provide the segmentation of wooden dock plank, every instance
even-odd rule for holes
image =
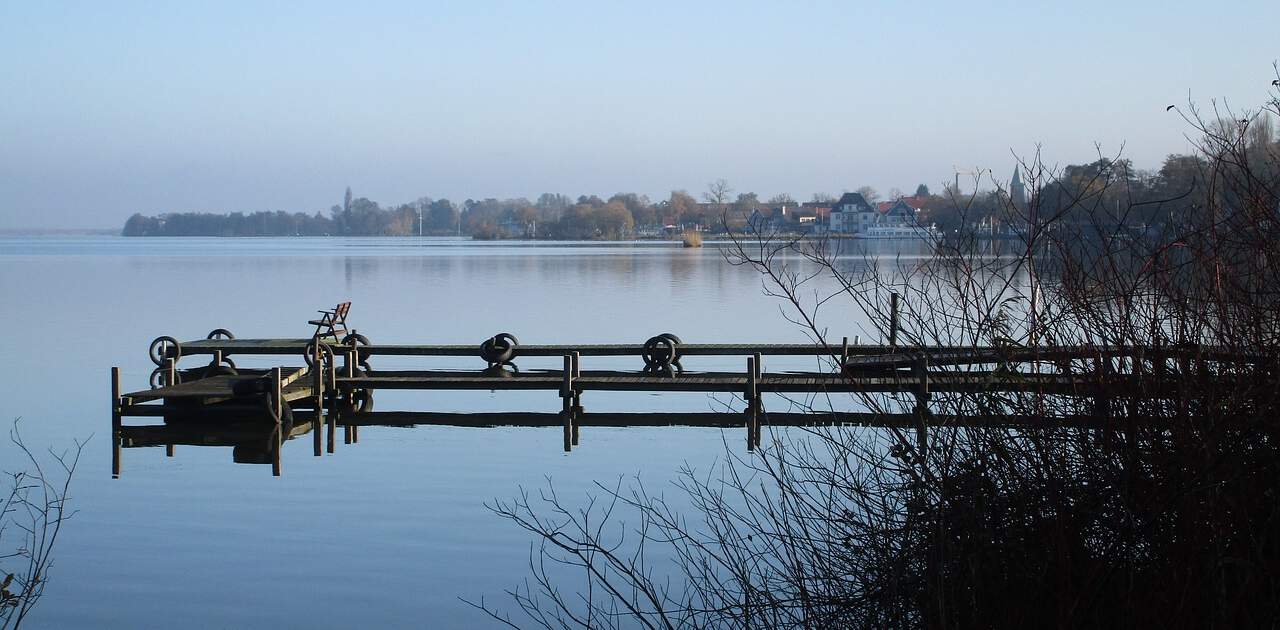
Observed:
[[[233,398],[236,386],[263,379],[266,375],[256,373],[231,376],[216,376],[159,388],[135,391],[124,395],[140,402],[165,398]],[[306,368],[290,367],[282,369],[282,385],[288,387],[307,374]]]

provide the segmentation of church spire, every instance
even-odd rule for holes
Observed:
[[[1026,196],[1025,187],[1020,176],[1020,168],[1015,166],[1009,187],[1010,201],[1015,208],[1022,208],[1026,207]]]

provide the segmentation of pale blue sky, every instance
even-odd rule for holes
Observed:
[[[1256,106],[1274,77],[1280,2],[1215,3],[1121,2],[896,3],[470,2],[307,3],[303,9],[276,3],[0,2],[0,228],[119,226],[131,212],[260,210],[327,211],[347,187],[386,205],[428,196],[454,199],[636,191],[660,198],[676,187],[697,193],[722,176],[737,190],[808,197],[871,185],[883,192],[948,181],[955,167],[1011,171],[1014,153],[1030,153],[1039,142],[1052,162],[1089,161],[1098,142],[1110,153],[1121,148],[1141,167],[1155,167],[1166,153],[1186,150],[1185,126],[1165,105],[1221,97],[1238,106]]]

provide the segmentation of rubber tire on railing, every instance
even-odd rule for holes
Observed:
[[[356,398],[354,402],[354,411],[360,413],[369,412],[373,411],[374,405],[373,390],[362,389],[353,391],[353,396]]]
[[[167,371],[164,367],[157,367],[151,374],[149,381],[151,389],[157,389],[164,386],[163,382]],[[175,376],[176,384],[181,384],[182,380],[181,373],[175,370]]]
[[[657,336],[665,338],[673,342],[676,346],[673,350],[673,357],[671,363],[678,371],[682,372],[683,368],[680,361],[678,346],[683,344],[682,340],[679,337],[672,333],[663,333]]]
[[[308,367],[314,367],[314,350],[317,340],[313,339],[304,349],[304,361]],[[320,351],[323,356],[323,360],[327,360],[331,365],[333,362],[333,350],[326,344],[320,344]]]
[[[153,340],[150,345],[148,351],[148,355],[153,363],[160,367],[164,367],[165,360],[172,357],[176,363],[182,357],[181,347],[180,343],[174,338],[170,336],[160,336]],[[160,348],[163,343],[171,344],[168,351],[162,357]]]
[[[355,346],[359,361],[363,362],[367,361],[370,355],[368,349],[361,351],[359,346],[367,346],[371,345],[369,340],[365,335],[358,333],[352,333],[343,338],[341,344],[347,346]]]
[[[208,340],[222,339],[229,340],[234,340],[235,336],[229,331],[223,328],[218,328],[211,331],[206,338]]]
[[[372,371],[370,363],[366,360],[361,360],[357,357],[358,362],[353,373],[356,376],[364,376],[369,375]],[[339,375],[346,375],[346,365],[344,360],[344,365],[339,370]]]
[[[657,358],[655,352],[657,337],[652,337],[644,342],[641,357],[645,365],[646,372],[656,367]]]
[[[486,340],[481,344],[480,355],[488,364],[507,364],[514,358],[519,344],[518,340],[514,335],[504,332]]]
[[[506,364],[493,364],[481,371],[481,373],[487,376],[506,377],[510,377],[517,376],[520,372],[519,367],[513,363]]]
[[[207,366],[203,371],[201,377],[204,378],[208,378],[214,376],[238,376],[238,371],[233,367],[227,366],[220,364]]]
[[[359,412],[372,411],[373,407],[373,395],[371,390],[365,389],[350,390],[346,399],[341,401],[344,412]],[[355,377],[359,377],[368,375],[368,369],[356,368],[353,373]]]
[[[674,335],[664,334],[652,337],[645,342],[642,357],[645,364],[645,371],[654,372],[661,370],[669,370],[677,359],[678,340],[673,339]]]

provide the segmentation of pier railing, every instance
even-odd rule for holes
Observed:
[[[378,345],[356,332],[339,342],[308,339],[236,339],[220,328],[207,339],[181,342],[166,336],[153,341],[148,353],[157,366],[148,389],[122,393],[118,368],[112,368],[113,474],[120,474],[121,448],[166,445],[171,455],[175,444],[236,445],[237,461],[270,461],[278,475],[282,442],[312,432],[315,456],[336,451],[336,427],[343,426],[345,444],[359,441],[359,427],[421,425],[562,427],[565,452],[579,445],[582,427],[681,425],[745,429],[747,450],[760,447],[762,427],[847,425],[916,428],[921,449],[926,447],[928,427],[1094,427],[1107,425],[1114,404],[1141,397],[1185,402],[1187,391],[1182,376],[1193,373],[1202,379],[1229,378],[1222,365],[1263,361],[1228,349],[1194,346],[905,347],[851,343],[844,337],[840,343],[686,344],[673,334],[656,335],[642,344],[549,344],[522,346],[511,334],[498,334],[477,345]],[[373,411],[373,392],[387,390],[555,391],[562,402],[556,413],[451,413],[431,411]],[[741,410],[728,413],[672,413],[668,412],[586,413],[583,394],[602,391],[726,393],[741,401]],[[930,409],[932,397],[996,393],[1045,397],[1089,398],[1093,413],[1068,415],[942,414]],[[912,403],[899,414],[870,411],[766,412],[765,395],[905,394]],[[374,358],[403,357],[477,357],[485,368],[473,370],[374,369]],[[766,356],[807,356],[825,359],[826,371],[765,371]],[[744,356],[743,371],[695,371],[685,368],[683,358]],[[232,357],[299,355],[303,367],[238,368]],[[583,357],[640,357],[637,371],[582,369]],[[560,357],[560,369],[519,370],[520,358]],[[124,417],[160,417],[164,425],[127,426]],[[211,356],[210,363],[178,369],[182,357]]]

